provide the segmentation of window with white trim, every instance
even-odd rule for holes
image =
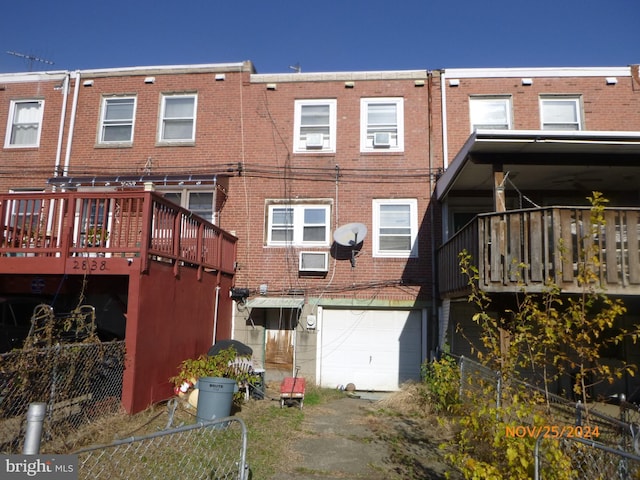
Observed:
[[[370,151],[393,151],[395,152],[404,150],[404,112],[403,107],[404,103],[403,98],[361,98],[361,151],[365,152]]]
[[[336,109],[337,103],[335,99],[331,100],[318,99],[316,100],[295,100],[295,107],[294,130],[294,152],[299,153],[328,152],[335,152],[336,148]]]
[[[197,107],[197,95],[193,94],[176,94],[174,95],[164,95],[162,99],[161,120],[159,137],[161,142],[167,143],[184,142],[195,142],[196,113]]]
[[[210,190],[198,190],[183,189],[175,191],[162,191],[163,197],[178,205],[191,211],[209,222],[216,224],[215,211],[215,204],[214,206],[215,197],[214,192]]]
[[[303,246],[329,246],[329,230],[330,204],[286,204],[272,204],[268,205],[267,245],[274,246],[294,245]]]
[[[479,129],[487,129],[506,130],[512,128],[511,101],[511,97],[507,96],[471,96],[469,100],[470,120],[472,132]]]
[[[576,96],[541,96],[540,101],[541,127],[544,130],[582,130],[582,117],[580,101],[580,97]]]
[[[42,124],[44,105],[44,100],[16,100],[11,102],[8,123],[5,140],[5,147],[12,148],[37,147],[39,146]]]
[[[417,241],[418,226],[417,205],[417,199],[375,199],[373,203],[373,257],[389,257],[414,258],[418,256]]]
[[[16,227],[21,231],[28,232],[37,230],[40,219],[42,207],[42,201],[34,197],[22,199],[16,197],[11,203],[12,207],[10,212],[7,212],[8,218],[4,221],[12,227]],[[42,193],[43,189],[11,189],[10,193],[27,195],[37,193]]]
[[[108,144],[113,143],[131,143],[133,139],[134,124],[136,105],[136,97],[110,97],[103,99],[101,124],[100,131],[100,143]]]

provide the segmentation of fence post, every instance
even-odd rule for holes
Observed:
[[[465,357],[461,355],[459,364],[460,372],[460,376],[459,393],[459,397],[462,401],[463,397],[463,393],[464,375],[464,365]]]
[[[628,412],[626,404],[626,398],[625,394],[621,394],[619,395],[620,403],[619,401],[620,409],[620,420],[624,422],[628,422]]]
[[[582,424],[582,404],[580,400],[576,403],[576,421],[575,425],[577,426],[581,426]]]
[[[27,418],[25,438],[23,449],[23,454],[34,455],[39,453],[41,438],[42,427],[46,411],[46,403],[42,402],[35,402],[30,404],[27,414]]]

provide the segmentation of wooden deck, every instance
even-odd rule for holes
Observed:
[[[525,289],[532,292],[544,290],[545,283],[552,282],[559,286],[564,293],[578,293],[583,290],[578,281],[579,271],[583,251],[591,251],[597,260],[590,264],[606,293],[613,295],[640,295],[640,208],[607,208],[604,214],[605,224],[593,228],[591,221],[591,211],[589,207],[549,207],[537,209],[519,210],[479,215],[439,248],[437,253],[440,295],[449,298],[464,296],[469,293],[468,279],[460,273],[459,253],[466,249],[471,255],[473,264],[478,268],[480,288],[487,292],[516,292]]]
[[[25,194],[21,193],[0,195],[0,217],[2,224],[0,235],[0,273],[51,274],[81,274],[87,272],[94,274],[128,274],[133,270],[145,273],[151,261],[171,262],[177,272],[182,267],[213,270],[233,275],[237,238],[155,193],[141,192],[106,192],[88,193],[84,192]]]

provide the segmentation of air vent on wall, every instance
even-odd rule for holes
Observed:
[[[300,252],[299,261],[299,272],[328,272],[328,252]]]

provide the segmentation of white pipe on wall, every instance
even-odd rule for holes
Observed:
[[[68,175],[73,137],[75,125],[75,119],[76,115],[79,92],[79,88],[81,76],[80,71],[75,71],[75,89],[73,99],[72,107],[69,130],[67,141],[67,148],[65,154],[65,159],[63,173],[64,177]]]
[[[213,335],[212,344],[216,344],[217,326],[218,316],[219,302],[219,298],[220,286],[216,286],[215,299],[214,323],[213,328]]]
[[[61,160],[61,156],[63,140],[66,113],[68,97],[68,93],[70,81],[70,75],[71,74],[67,73],[64,80],[63,85],[63,100],[61,112],[59,129],[57,146],[53,176],[55,177],[59,175],[59,168]],[[56,189],[55,184],[52,188],[54,192]]]

